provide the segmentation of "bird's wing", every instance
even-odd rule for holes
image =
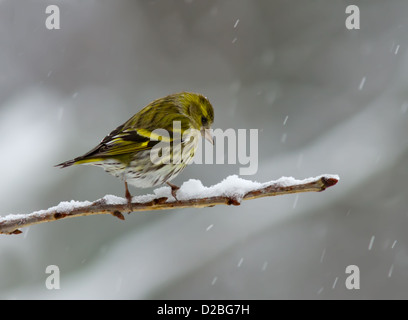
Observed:
[[[131,126],[126,126],[126,124],[120,126],[103,139],[99,145],[81,157],[81,160],[87,160],[105,158],[112,156],[120,156],[140,151],[152,149],[156,144],[162,141],[171,143],[175,139],[182,139],[182,132],[189,124],[189,118],[181,116],[174,120],[180,122],[180,126],[172,127],[160,128],[152,130],[151,126],[144,128],[138,128]]]
[[[81,160],[89,160],[93,159],[97,160],[101,158],[106,158],[112,156],[120,156],[140,151],[147,150],[151,149],[159,141],[151,140],[149,136],[145,134],[139,134],[137,129],[129,129],[123,130],[123,126],[120,126],[103,139],[100,144],[90,151],[81,157],[80,156]]]
[[[125,123],[114,130],[102,140],[100,144],[85,154],[69,161],[62,163],[56,166],[66,167],[75,164],[84,164],[96,162],[113,157],[121,160],[127,162],[133,153],[146,150],[150,150],[158,143],[162,141],[171,143],[174,139],[182,139],[182,132],[191,127],[191,118],[176,112],[162,112],[154,119],[147,119],[151,121],[140,121],[140,113],[131,118]]]

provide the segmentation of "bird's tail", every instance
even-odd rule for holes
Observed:
[[[77,157],[76,159],[74,159],[67,161],[64,162],[56,165],[53,167],[58,167],[63,168],[68,167],[72,165],[76,164],[76,163],[78,159]]]
[[[102,158],[97,158],[89,157],[86,155],[84,155],[68,161],[55,165],[55,167],[65,168],[73,165],[84,164],[94,164],[95,162],[99,162],[103,160]]]

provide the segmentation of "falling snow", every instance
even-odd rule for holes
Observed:
[[[359,85],[359,90],[361,91],[362,90],[364,86],[366,81],[366,77],[363,77]]]
[[[389,270],[388,275],[389,279],[391,277],[394,269],[394,264],[392,264]]]
[[[338,279],[338,277],[336,277],[332,286],[332,289],[335,289]]]
[[[368,247],[368,250],[371,250],[372,249],[375,238],[375,236],[372,236]]]
[[[30,227],[27,227],[24,233],[23,232],[23,237],[24,239],[27,238],[27,237]]]
[[[297,205],[298,201],[299,195],[296,195],[294,200],[293,207],[295,209]]]
[[[244,258],[241,258],[238,263],[237,266],[238,268],[241,267],[242,264],[244,260]]]
[[[323,251],[321,255],[320,262],[321,264],[323,261],[326,253],[326,249],[327,248],[323,249]]]

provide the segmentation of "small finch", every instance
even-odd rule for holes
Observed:
[[[176,198],[177,187],[169,182],[174,178],[192,161],[201,135],[213,144],[213,137],[210,129],[214,119],[213,107],[206,97],[196,93],[182,92],[158,99],[150,103],[124,123],[114,130],[99,143],[95,148],[83,155],[57,165],[62,168],[79,164],[100,166],[107,172],[124,181],[126,189],[126,197],[130,207],[132,197],[128,189],[128,183],[138,188],[147,188],[167,183],[172,189],[172,195]]]

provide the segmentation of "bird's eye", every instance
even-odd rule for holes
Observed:
[[[208,119],[206,117],[202,116],[201,121],[202,119],[202,125],[205,126],[208,124]]]

